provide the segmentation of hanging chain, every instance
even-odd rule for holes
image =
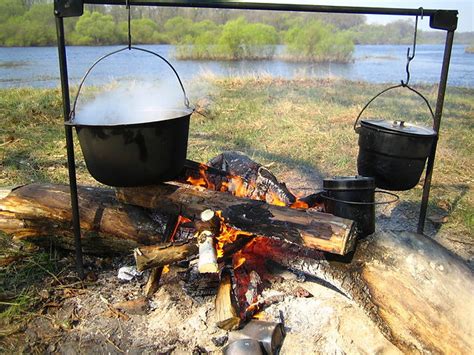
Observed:
[[[413,48],[411,56],[410,53],[410,47],[407,48],[407,53],[406,74],[406,82],[402,81],[401,79],[401,84],[403,87],[408,86],[410,78],[410,70],[409,65],[410,67],[410,62],[414,59],[416,51],[417,32],[418,22],[418,14],[415,19],[415,26],[413,40]],[[420,13],[421,19],[423,19],[423,9],[424,8],[420,7]]]
[[[128,12],[128,22],[127,20],[128,26],[128,49],[131,50],[131,45],[132,41],[131,36],[131,8],[129,2],[129,0],[126,0],[126,8]]]

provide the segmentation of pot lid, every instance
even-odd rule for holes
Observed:
[[[383,129],[384,130],[399,134],[411,135],[422,136],[436,136],[436,132],[431,128],[418,126],[402,121],[373,120],[361,120],[361,126],[369,128]]]
[[[357,175],[355,176],[336,176],[331,178],[327,178],[323,180],[323,188],[329,190],[344,190],[371,189],[375,189],[375,181],[373,177],[368,177]]]

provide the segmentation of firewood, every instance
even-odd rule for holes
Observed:
[[[199,258],[198,269],[200,273],[218,273],[217,255],[214,242],[214,239],[219,232],[220,220],[212,210],[208,209],[200,213],[201,223],[196,225],[198,228],[197,237],[199,248]]]
[[[176,184],[164,184],[146,187],[130,188],[117,188],[117,196],[119,200],[125,203],[147,208],[156,208],[168,213],[175,213],[179,212],[190,219],[195,219],[206,207],[215,211],[222,211],[223,222],[235,229],[262,236],[284,240],[289,243],[342,255],[346,254],[352,250],[355,242],[356,235],[353,221],[323,213],[299,210],[278,206],[269,205],[261,201],[239,198],[228,194],[175,183]]]
[[[142,271],[156,267],[161,267],[181,261],[198,254],[199,250],[196,241],[188,241],[188,242],[162,243],[151,246],[147,246],[139,247],[134,250],[134,255],[138,271]]]
[[[231,275],[228,269],[224,269],[221,275],[221,279],[215,301],[216,319],[216,325],[220,328],[226,330],[234,330],[239,328],[241,323],[241,319],[239,318],[235,303],[233,299],[232,282]]]
[[[129,254],[132,249],[141,245],[148,245],[163,242],[163,236],[156,231],[161,229],[142,208],[129,205],[124,205],[117,201],[112,190],[103,188],[78,186],[78,190],[83,252],[98,255]],[[0,200],[0,230],[13,236],[14,240],[25,240],[40,245],[49,247],[51,243],[66,250],[74,250],[74,242],[72,228],[72,218],[69,189],[67,185],[37,184],[32,184],[12,189],[2,189],[1,195],[6,196]]]

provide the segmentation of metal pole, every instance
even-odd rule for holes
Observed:
[[[447,84],[449,66],[454,36],[454,31],[448,31],[446,37],[445,48],[441,72],[440,82],[438,90],[438,95],[436,104],[434,125],[433,128],[435,132],[439,135],[440,126],[445,95]],[[424,182],[422,200],[420,210],[417,232],[421,235],[423,233],[428,204],[428,203],[433,171],[438,138],[433,143],[430,155],[428,158],[425,181]]]
[[[65,132],[67,152],[67,156],[69,179],[71,201],[72,213],[72,219],[75,244],[75,251],[76,267],[78,275],[82,280],[84,277],[84,272],[82,252],[80,222],[76,176],[72,127],[69,125],[65,125]],[[58,45],[58,49],[62,95],[64,121],[69,120],[70,108],[69,88],[67,66],[65,42],[63,18],[56,16],[56,25]]]

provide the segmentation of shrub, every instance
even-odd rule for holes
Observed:
[[[351,60],[354,49],[354,44],[350,32],[336,31],[334,27],[314,20],[302,25],[297,25],[290,27],[285,36],[285,42],[287,46],[287,54],[286,58],[290,60],[303,60],[321,62],[328,61],[347,62]]]

